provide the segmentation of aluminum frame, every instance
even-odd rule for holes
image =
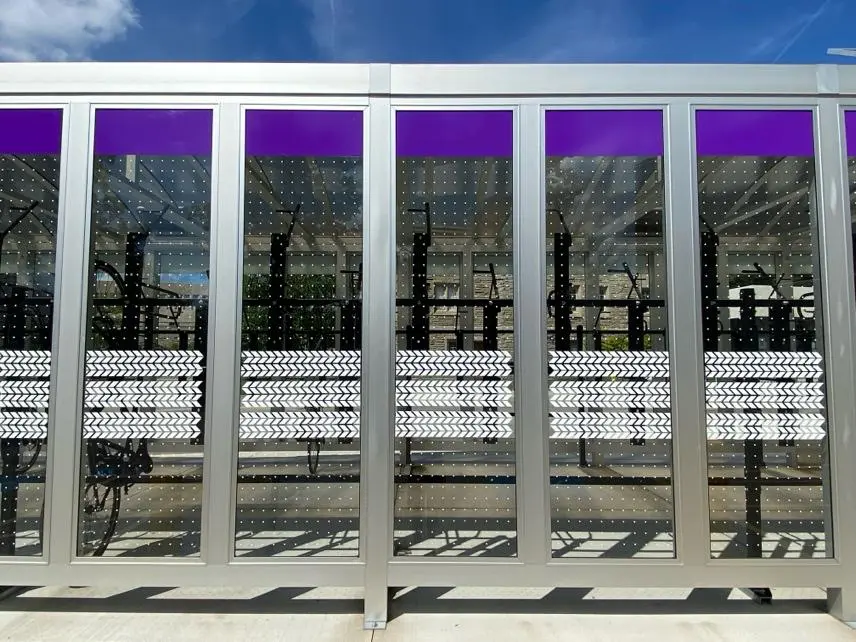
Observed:
[[[45,491],[45,546],[42,558],[0,558],[4,584],[81,584],[363,586],[366,627],[382,628],[387,618],[388,587],[409,585],[532,586],[819,586],[828,587],[831,613],[856,623],[856,504],[844,489],[856,487],[856,413],[851,400],[856,381],[856,328],[849,192],[843,113],[856,107],[856,68],[843,66],[613,65],[355,65],[184,63],[25,63],[0,67],[0,107],[60,107],[64,109],[53,355]],[[92,559],[76,557],[82,376],[86,305],[86,252],[88,241],[94,109],[107,106],[197,107],[215,110],[212,201],[209,411],[206,426],[202,551],[199,559]],[[553,560],[550,553],[544,305],[545,241],[543,231],[544,185],[544,112],[545,108],[662,108],[665,128],[665,223],[672,394],[674,502],[677,558],[667,560]],[[361,421],[360,556],[352,559],[242,560],[233,555],[238,369],[243,190],[243,113],[253,106],[292,108],[364,108],[364,204],[363,409]],[[816,560],[710,560],[699,280],[697,189],[693,113],[701,108],[811,109],[815,115],[818,222],[829,417],[834,558]],[[518,555],[516,559],[396,559],[392,558],[394,383],[393,305],[395,264],[394,111],[419,107],[430,109],[514,109],[514,208],[515,357]]]

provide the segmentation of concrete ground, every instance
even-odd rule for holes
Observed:
[[[222,640],[334,642],[444,642],[488,640],[492,642],[612,641],[787,642],[856,641],[856,631],[823,612],[822,592],[814,589],[775,591],[773,605],[756,605],[737,591],[574,589],[406,589],[393,601],[386,631],[363,631],[359,594],[351,589],[103,589],[50,587],[31,590],[0,602],[0,640],[29,641],[137,642],[141,639],[215,642]]]

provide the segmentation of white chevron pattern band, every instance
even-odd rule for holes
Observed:
[[[241,367],[242,384],[241,388],[240,439],[297,439],[358,438],[360,431],[361,352],[357,351],[243,351]]]
[[[822,355],[817,352],[714,352],[705,354],[707,428],[708,440],[794,440],[817,441],[826,437],[825,404]]]
[[[662,440],[671,438],[671,404],[669,374],[669,353],[662,351],[633,352],[629,351],[550,351],[549,361],[550,437],[556,439],[649,439]]]
[[[0,418],[0,437],[15,439],[45,439],[47,435],[51,356],[49,351],[8,350],[0,352]]]
[[[395,437],[431,439],[506,439],[514,437],[513,412],[513,365],[511,352],[505,351],[404,351],[396,352],[396,408]]]
[[[130,438],[187,439],[199,436],[201,416],[201,393],[202,353],[198,351],[153,350],[149,351],[88,351],[86,355],[84,398],[83,431],[85,438],[123,439]]]

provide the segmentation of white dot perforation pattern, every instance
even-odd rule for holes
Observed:
[[[515,557],[516,553],[515,465],[513,363],[514,338],[512,224],[512,162],[506,157],[399,157],[396,162],[396,297],[396,383],[394,545],[395,555]]]
[[[23,155],[1,154],[0,159],[0,467],[4,480],[0,505],[0,556],[37,556],[43,554],[42,542],[51,348],[60,165],[60,155]]]
[[[362,210],[363,193],[362,158],[352,157],[249,156],[245,165],[245,184],[241,387],[235,555],[256,557],[297,556],[354,556],[358,555],[359,520],[361,376]]]
[[[130,154],[117,156],[95,155],[92,195],[88,314],[85,361],[81,501],[78,529],[78,555],[92,556],[170,557],[200,555],[202,483],[208,320],[211,171],[211,156],[152,156]]]
[[[556,157],[546,158],[546,269],[550,438],[552,549],[553,557],[664,558],[674,557],[674,522],[672,488],[672,426],[666,315],[665,248],[663,234],[663,157]]]
[[[833,553],[828,534],[830,518],[823,471],[827,457],[826,406],[822,326],[816,319],[815,285],[819,280],[814,197],[814,159],[805,157],[736,156],[732,157],[699,157],[698,163],[708,455],[711,539],[711,556],[724,558],[827,557]]]

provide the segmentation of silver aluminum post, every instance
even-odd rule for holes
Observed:
[[[77,512],[80,465],[80,439],[82,424],[82,398],[88,264],[88,253],[91,158],[90,149],[90,106],[88,102],[73,102],[67,113],[67,136],[63,154],[66,171],[62,181],[57,243],[52,366],[51,401],[49,417],[47,471],[49,490],[46,520],[49,524],[47,549],[52,567],[67,566],[76,555]]]
[[[518,113],[514,167],[515,184],[513,209],[515,365],[515,415],[518,545],[519,560],[529,564],[545,564],[550,556],[550,522],[547,413],[545,348],[546,342],[545,315],[545,201],[543,171],[544,163],[541,108],[537,102],[528,102],[521,105]]]
[[[702,349],[698,205],[696,197],[696,166],[691,105],[686,101],[672,101],[666,113],[665,180],[665,226],[667,273],[667,286],[673,441],[672,486],[675,510],[676,555],[684,565],[696,568],[702,573],[710,555],[710,545],[704,401],[704,368]]]
[[[856,623],[856,505],[851,492],[856,486],[856,410],[853,403],[853,391],[856,387],[854,348],[856,344],[856,301],[854,297],[853,251],[851,239],[852,230],[847,163],[842,145],[843,137],[842,116],[836,98],[821,98],[819,102],[816,145],[819,181],[818,200],[818,234],[821,263],[824,267],[820,283],[824,329],[826,333],[825,351],[832,508],[835,556],[843,567],[841,575],[846,585],[828,588],[829,611],[840,620]]]
[[[210,230],[210,318],[209,322],[206,425],[203,467],[203,514],[202,547],[203,559],[208,565],[225,566],[230,560],[234,543],[233,518],[235,494],[238,399],[240,385],[239,364],[240,336],[240,246],[242,238],[241,218],[242,197],[240,190],[243,167],[241,151],[241,111],[239,103],[225,103],[220,106],[215,132],[214,164],[212,174],[212,200]]]
[[[392,553],[393,485],[394,365],[395,226],[392,185],[392,113],[389,98],[370,97],[368,114],[368,135],[366,148],[368,183],[367,208],[364,212],[364,258],[362,390],[361,440],[362,444],[361,484],[363,488],[360,518],[365,565],[364,624],[365,629],[382,629],[386,627],[388,604],[388,564]]]

